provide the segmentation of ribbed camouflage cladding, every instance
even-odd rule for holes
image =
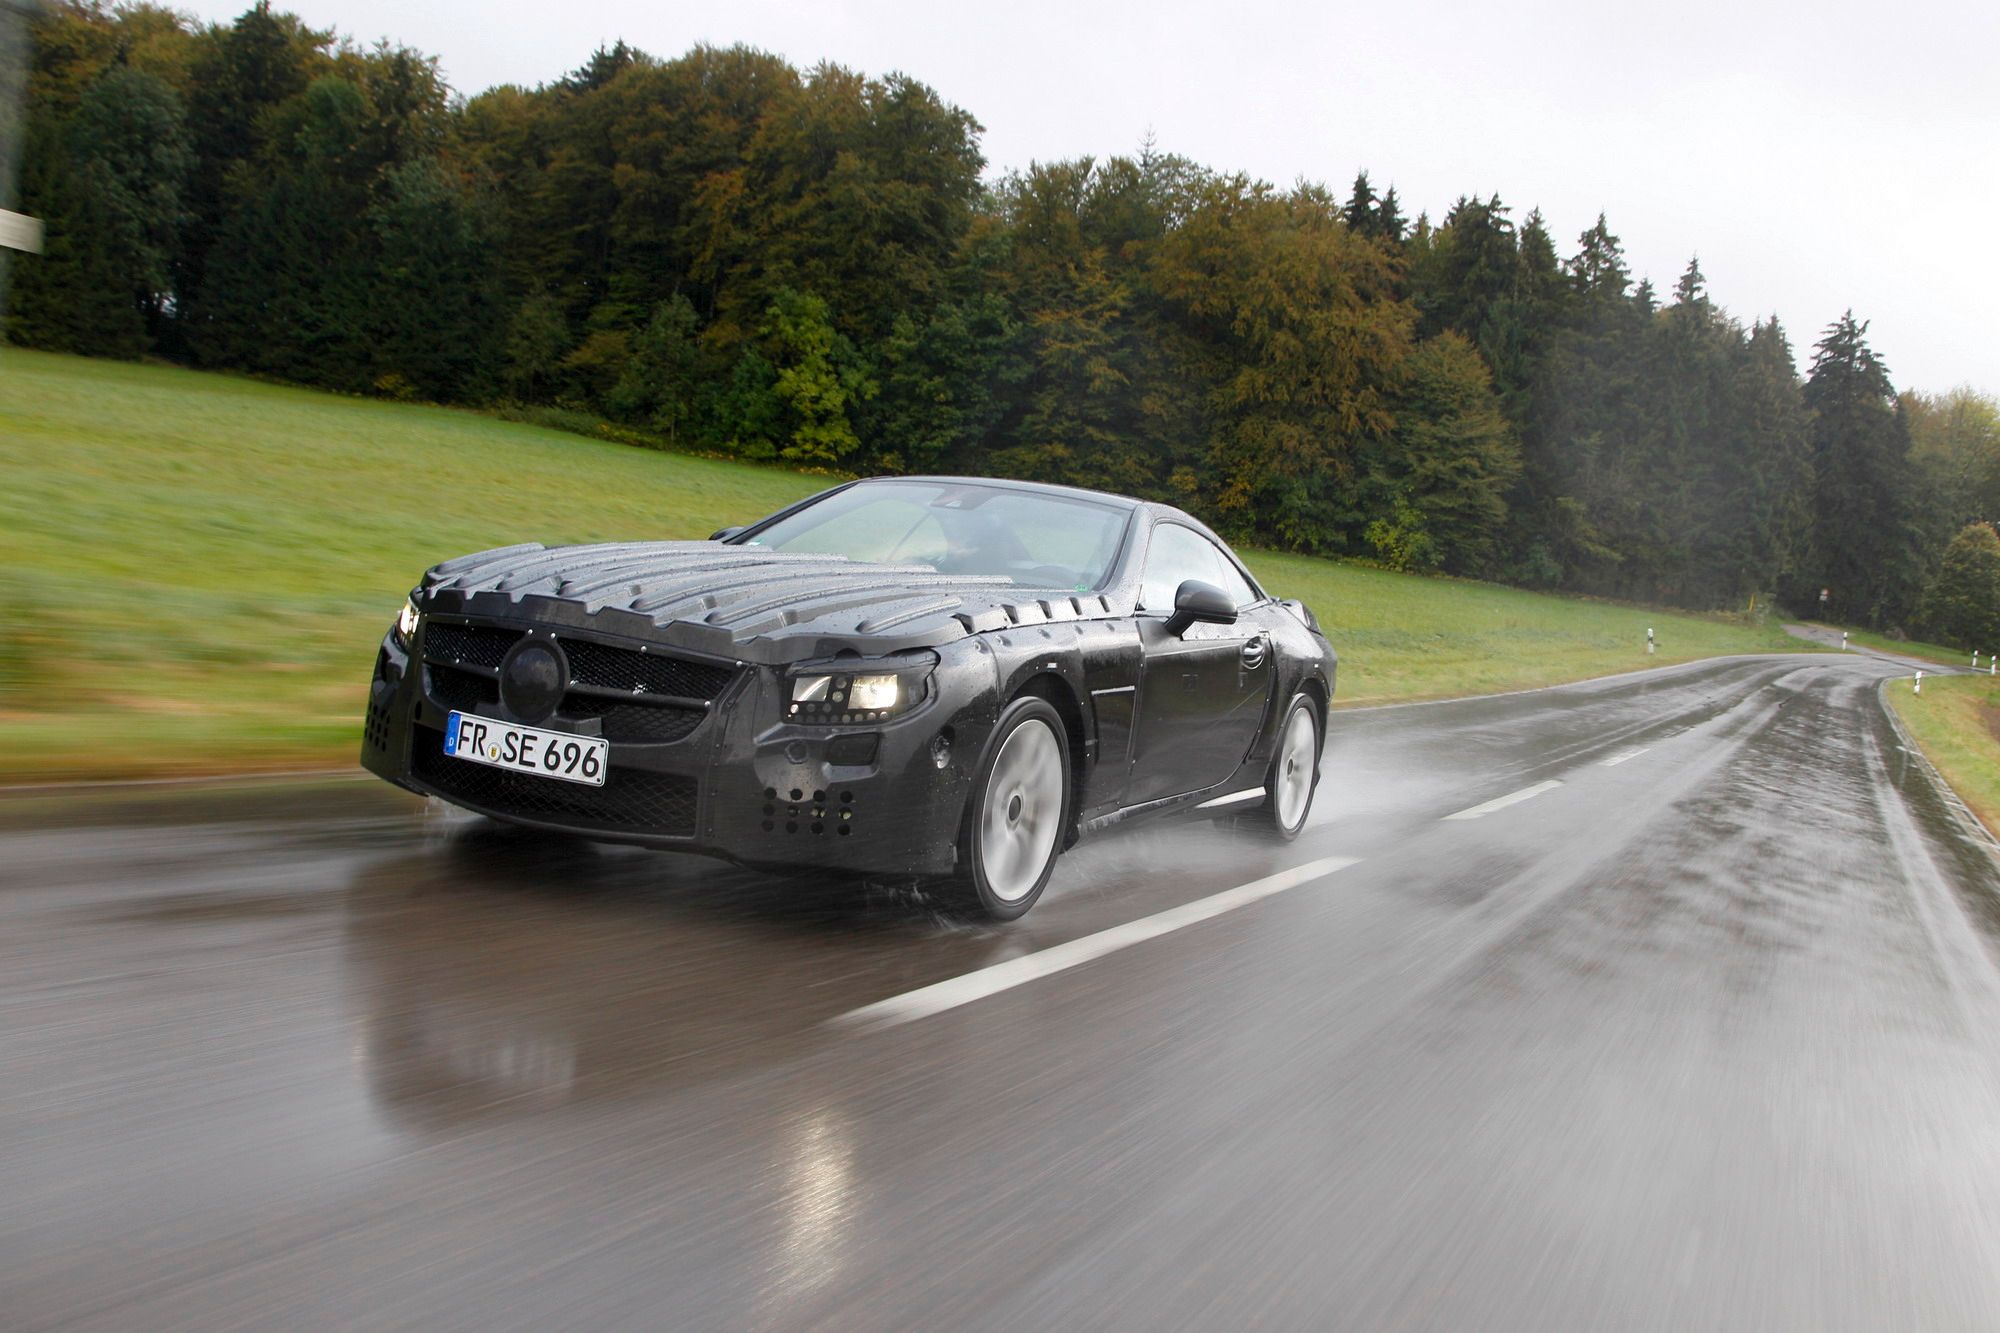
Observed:
[[[795,660],[824,649],[886,652],[935,645],[987,630],[1098,618],[1110,612],[1103,598],[1067,590],[1024,588],[1003,577],[946,574],[928,565],[891,565],[704,542],[658,542],[552,547],[529,543],[448,560],[428,572],[419,591],[427,609],[574,621],[574,616],[549,612],[549,604],[569,604],[596,628],[754,660]]]

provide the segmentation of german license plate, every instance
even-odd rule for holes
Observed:
[[[593,786],[605,785],[609,743],[603,739],[505,723],[493,719],[453,712],[449,718],[443,746],[446,755],[512,771]]]

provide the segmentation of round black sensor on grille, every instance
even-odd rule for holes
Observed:
[[[525,638],[509,652],[500,669],[501,698],[511,712],[523,722],[532,724],[544,721],[556,711],[567,686],[569,673],[567,664],[553,643]]]

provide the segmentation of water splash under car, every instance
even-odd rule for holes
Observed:
[[[379,648],[371,689],[361,762],[389,782],[513,824],[710,855],[760,867],[924,876],[970,912],[1012,920],[1038,900],[1062,851],[1087,832],[1124,819],[1181,813],[1234,814],[1281,840],[1296,836],[1311,809],[1337,658],[1306,607],[1267,596],[1228,546],[1197,520],[1170,506],[1053,485],[957,478],[895,478],[849,482],[710,540],[500,548],[447,561],[427,571]]]

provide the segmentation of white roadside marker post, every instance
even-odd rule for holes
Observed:
[[[1841,638],[1841,651],[1845,652],[1849,650],[1849,633],[1843,630]]]
[[[1975,649],[1972,654],[1972,667],[1976,670],[1980,655],[1979,650]]]
[[[1921,687],[1924,672],[1920,670],[1915,673],[1913,693],[1917,695],[1921,695]]]
[[[1653,628],[1649,627],[1647,631],[1647,654],[1652,656],[1655,652],[1655,641]]]

